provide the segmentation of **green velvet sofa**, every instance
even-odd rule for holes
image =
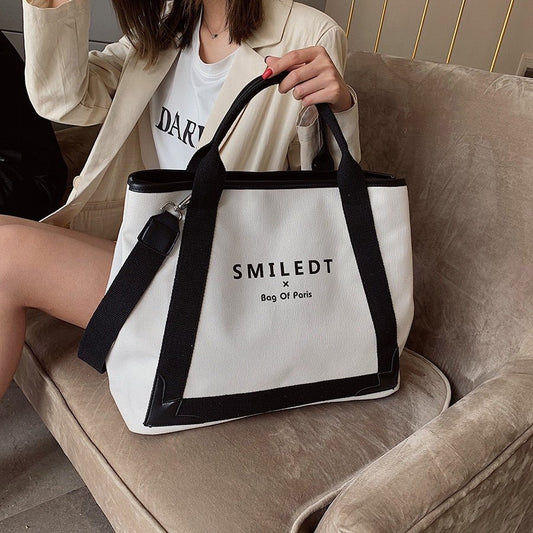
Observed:
[[[16,380],[78,471],[117,532],[249,533],[310,532],[390,533],[428,531],[443,532],[533,532],[533,80],[457,67],[356,52],[348,58],[346,77],[359,96],[363,167],[404,177],[408,184],[411,207],[415,280],[415,316],[412,331],[401,360],[401,389],[386,399],[315,406],[269,414],[177,434],[154,436],[133,435],[126,429],[109,395],[106,379],[75,358],[81,330],[36,312],[30,312],[26,344]],[[72,173],[78,171],[96,130],[74,128],[57,134]]]

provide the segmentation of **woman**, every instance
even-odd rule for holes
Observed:
[[[0,369],[0,396],[6,391],[18,363],[24,338],[26,308],[36,308],[84,328],[105,292],[120,220],[127,176],[132,171],[155,166],[182,168],[194,150],[208,141],[237,93],[247,82],[261,74],[266,77],[288,70],[292,71],[277,89],[264,91],[251,102],[221,146],[222,159],[229,170],[277,170],[285,168],[309,168],[318,147],[319,130],[312,109],[301,110],[317,102],[328,102],[336,114],[356,158],[359,154],[355,96],[341,77],[347,45],[342,30],[324,14],[290,0],[183,0],[170,3],[160,0],[113,0],[126,36],[100,53],[87,54],[89,3],[85,0],[24,0],[24,14],[28,91],[37,112],[53,120],[77,125],[102,124],[101,132],[65,206],[44,220],[49,224],[35,223],[7,217],[0,217]],[[202,75],[204,80],[216,78],[204,94],[204,85],[195,84]]]

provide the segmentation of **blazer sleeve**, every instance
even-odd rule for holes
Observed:
[[[302,110],[299,116],[297,126],[297,135],[290,146],[288,156],[290,168],[295,169],[310,170],[314,157],[320,149],[320,133],[316,108],[312,106]],[[351,108],[335,115],[346,139],[352,155],[359,162],[361,157],[359,138],[359,121],[357,95],[350,86],[350,91],[354,102]],[[344,73],[347,51],[347,41],[344,31],[337,25],[327,30],[315,44],[325,48],[334,64],[341,74]],[[336,168],[340,162],[341,154],[336,142],[328,130],[327,140]]]
[[[32,104],[40,115],[57,122],[83,126],[103,123],[112,101],[127,55],[132,47],[126,37],[115,43],[108,45],[102,52],[88,51],[90,12],[90,3],[86,0],[71,0],[57,8],[45,8],[46,2],[42,0],[23,0],[23,7],[26,65],[25,75],[27,88]]]

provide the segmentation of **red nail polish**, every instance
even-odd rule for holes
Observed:
[[[267,79],[271,76],[273,72],[271,68],[267,68],[262,75],[262,77],[265,81]]]

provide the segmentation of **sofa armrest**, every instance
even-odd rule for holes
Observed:
[[[326,512],[317,529],[317,533],[349,532],[458,531],[515,531],[530,506],[533,487],[533,358],[516,360],[505,365],[497,375],[481,385],[445,412],[357,474],[344,488]]]

